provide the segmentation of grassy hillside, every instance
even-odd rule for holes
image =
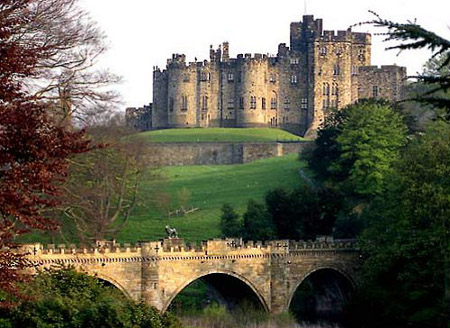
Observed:
[[[239,165],[163,167],[158,173],[160,177],[156,178],[148,172],[143,180],[139,196],[139,201],[127,225],[117,238],[120,243],[134,243],[141,240],[157,240],[165,237],[164,228],[166,224],[177,229],[181,237],[188,241],[200,241],[220,236],[219,225],[222,204],[226,202],[232,204],[241,215],[245,209],[247,201],[251,198],[262,201],[265,193],[269,190],[278,187],[295,188],[301,184],[299,170],[306,168],[306,163],[300,162],[296,153],[282,157],[272,158]],[[180,197],[183,193],[189,195],[186,205],[200,210],[182,217],[167,217],[156,203],[161,194],[166,194],[170,200],[170,210],[174,210],[180,207]],[[50,237],[37,234],[27,234],[20,238],[21,242],[40,242],[45,244],[51,242]],[[55,243],[65,243],[78,242],[70,234],[70,224],[66,223],[62,225],[66,236],[66,241],[56,235]]]
[[[127,227],[120,234],[119,240],[123,242],[131,242],[139,240],[156,240],[164,237],[164,228],[166,224],[176,228],[180,236],[189,241],[198,241],[210,238],[218,237],[220,233],[218,225],[220,218],[220,209],[223,203],[227,202],[233,205],[239,212],[243,212],[248,199],[252,198],[261,200],[268,190],[281,186],[288,188],[294,188],[300,185],[299,169],[307,167],[304,163],[298,161],[297,155],[293,154],[278,158],[267,159],[241,165],[207,166],[169,167],[162,169],[162,174],[166,177],[166,181],[160,182],[152,182],[152,179],[146,179],[140,194],[140,203],[134,212]],[[171,209],[173,210],[179,207],[179,196],[184,187],[191,195],[187,206],[199,207],[198,211],[183,217],[175,217],[168,219],[154,204],[156,198],[155,190],[164,190],[171,198]]]
[[[152,142],[214,142],[218,141],[223,142],[251,142],[266,141],[289,140],[304,140],[304,139],[283,130],[271,128],[191,128],[187,129],[171,129],[151,131],[138,134],[138,136]]]

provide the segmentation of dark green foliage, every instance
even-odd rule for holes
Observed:
[[[375,199],[364,215],[369,225],[362,237],[362,245],[367,258],[364,269],[364,281],[362,301],[366,323],[370,323],[372,327],[388,326],[401,327],[448,327],[450,303],[449,278],[450,226],[450,125],[443,122],[436,122],[427,128],[425,135],[414,141],[405,151],[390,179],[390,186],[386,193]]]
[[[247,208],[245,213],[243,217],[243,224],[242,237],[246,240],[269,240],[275,238],[275,229],[269,214],[263,204],[250,199],[247,204]]]
[[[242,224],[240,221],[239,216],[231,205],[226,203],[221,208],[222,213],[221,217],[220,226],[222,237],[238,237],[242,229]]]
[[[342,198],[334,190],[327,188],[317,189],[307,186],[295,190],[290,192],[280,188],[268,192],[265,199],[267,210],[275,227],[277,238],[282,239],[291,239],[295,240],[304,239],[314,239],[319,235],[331,235],[332,229],[337,216],[342,207]]]
[[[266,208],[270,215],[276,230],[277,237],[281,239],[297,239],[299,235],[297,219],[294,215],[293,210],[295,206],[296,202],[292,202],[293,200],[292,193],[282,188],[278,188],[268,192],[265,197]]]
[[[337,138],[342,132],[347,115],[347,110],[334,111],[327,116],[326,116],[323,124],[318,131],[318,135],[315,141],[315,147],[308,157],[308,163],[315,173],[318,179],[322,181],[329,179],[331,174],[330,169],[331,164],[338,159],[341,153],[340,148],[337,142]],[[339,181],[346,178],[346,175],[341,177],[334,172],[332,173],[334,179]]]
[[[49,328],[53,327],[64,328],[75,328],[124,327],[136,328],[141,327],[152,328],[181,327],[178,321],[169,314],[160,315],[156,309],[143,304],[138,304],[128,299],[118,290],[112,287],[106,287],[97,279],[75,271],[71,269],[60,269],[62,270],[44,272],[37,275],[32,283],[24,287],[26,294],[32,296],[30,300],[21,302],[17,308],[1,313],[1,319],[13,327],[30,328]]]

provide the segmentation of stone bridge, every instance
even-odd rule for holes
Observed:
[[[127,244],[122,245],[111,242],[99,242],[94,248],[81,248],[49,245],[45,248],[40,244],[23,245],[23,250],[30,253],[30,259],[35,263],[37,268],[48,268],[60,265],[72,266],[79,270],[98,277],[111,283],[135,301],[143,301],[162,311],[166,310],[177,295],[191,283],[200,278],[215,274],[221,274],[238,279],[252,290],[266,310],[275,313],[288,310],[295,291],[306,278],[322,270],[333,272],[343,278],[355,289],[358,284],[358,270],[360,266],[359,254],[353,241],[325,239],[313,242],[296,242],[285,240],[271,241],[264,244],[260,242],[251,242],[243,243],[238,239],[210,240],[199,246],[188,246],[180,239],[167,239],[156,242],[142,242],[135,246]]]

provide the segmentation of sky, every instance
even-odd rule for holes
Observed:
[[[152,74],[154,65],[165,69],[167,59],[174,53],[184,53],[189,61],[209,59],[209,45],[217,46],[227,40],[230,44],[230,57],[235,57],[240,53],[249,53],[276,54],[279,42],[289,44],[289,23],[301,21],[305,13],[323,19],[324,30],[344,30],[356,23],[373,19],[372,10],[383,18],[402,23],[413,21],[445,38],[450,40],[450,0],[294,0],[163,0],[80,0],[80,4],[99,25],[108,37],[109,51],[103,56],[98,64],[123,77],[123,83],[116,87],[122,95],[123,107],[139,107],[152,101]],[[400,54],[395,50],[385,51],[387,44],[382,41],[384,37],[373,34],[381,32],[381,29],[366,25],[359,27],[353,27],[353,31],[372,33],[372,65],[384,65],[395,64],[408,67],[408,75],[413,75],[422,70],[422,66],[431,54],[426,51],[407,51]]]

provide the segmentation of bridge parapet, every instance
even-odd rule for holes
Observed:
[[[200,245],[185,243],[183,239],[166,239],[154,242],[140,242],[134,245],[128,243],[120,244],[113,241],[109,242],[99,241],[94,246],[88,247],[78,247],[72,244],[70,245],[61,244],[57,245],[53,244],[49,244],[45,246],[39,243],[19,245],[18,252],[25,253],[39,257],[78,256],[80,255],[95,256],[107,255],[112,256],[116,255],[120,257],[126,256],[135,257],[160,257],[176,255],[179,256],[197,255],[210,256],[216,255],[251,254],[288,254],[300,251],[334,250],[339,251],[357,251],[356,240],[336,240],[328,238],[307,241],[277,240],[265,242],[261,241],[249,241],[245,242],[241,239],[236,238],[218,239],[214,239],[203,242]]]

